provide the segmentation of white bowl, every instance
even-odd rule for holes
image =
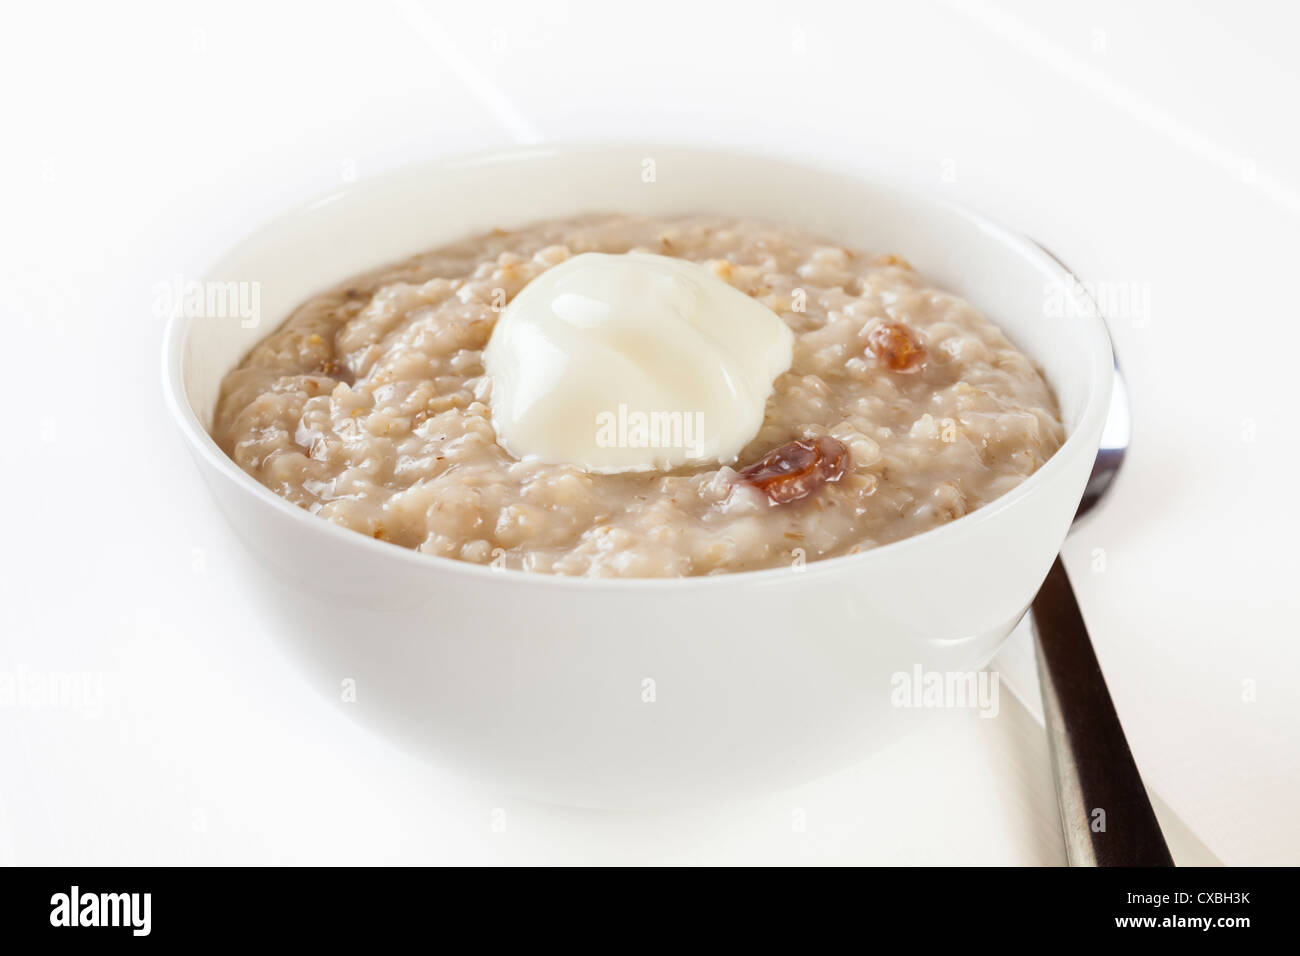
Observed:
[[[1057,263],[1027,239],[947,203],[913,195],[875,179],[716,150],[642,145],[536,147],[430,163],[350,186],[272,222],[232,250],[207,279],[260,283],[262,325],[246,329],[238,319],[174,318],[165,341],[166,397],[211,493],[253,556],[247,585],[324,692],[338,699],[346,680],[355,681],[354,716],[430,759],[525,797],[604,808],[694,803],[798,783],[848,765],[916,724],[916,713],[891,706],[891,676],[902,671],[965,671],[985,664],[1024,613],[1066,534],[1095,455],[1111,391],[1112,355],[1104,326],[1085,300],[1072,301],[1059,318],[1044,306],[1068,276]],[[786,569],[677,580],[586,580],[504,571],[428,556],[370,539],[302,511],[255,482],[222,453],[207,433],[222,376],[305,297],[356,272],[481,231],[597,210],[669,216],[697,212],[754,217],[808,228],[854,248],[902,253],[925,275],[980,307],[1040,364],[1059,399],[1070,437],[1052,459],[1011,493],[947,526],[864,553]],[[643,181],[646,159],[654,162],[654,182]]]

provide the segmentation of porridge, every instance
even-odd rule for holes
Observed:
[[[777,567],[862,551],[937,527],[992,501],[1027,479],[1065,439],[1053,394],[1033,364],[989,321],[963,300],[930,285],[901,258],[849,250],[800,231],[751,221],[696,217],[665,221],[607,214],[490,233],[355,277],[304,302],[224,380],[213,435],[233,461],[266,487],[316,515],[396,545],[459,560],[564,575],[651,577],[699,575]],[[666,459],[653,468],[605,473],[582,464],[508,453],[483,356],[503,311],[531,280],[588,252],[624,257],[630,251],[691,261],[781,318],[787,361],[773,379],[738,452],[713,460]]]

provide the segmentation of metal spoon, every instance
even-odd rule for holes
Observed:
[[[1109,694],[1067,574],[1058,555],[1030,609],[1043,706],[1067,856],[1071,866],[1173,866],[1173,862]],[[1117,364],[1110,406],[1101,444],[1074,522],[1093,509],[1111,487],[1130,443],[1130,415],[1126,389]],[[1057,255],[1043,249],[1069,272]]]

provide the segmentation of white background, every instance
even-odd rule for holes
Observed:
[[[866,765],[800,790],[733,806],[665,814],[598,814],[533,806],[469,788],[361,730],[281,658],[235,585],[241,552],[216,516],[163,410],[158,379],[161,323],[151,309],[155,284],[195,275],[226,246],[271,215],[350,179],[436,155],[549,139],[636,138],[710,142],[881,169],[967,203],[1044,241],[1088,280],[1142,288],[1151,306],[1111,317],[1136,408],[1135,448],[1113,499],[1065,550],[1108,682],[1149,785],[1174,812],[1163,815],[1182,849],[1202,843],[1225,863],[1300,863],[1300,669],[1295,504],[1300,235],[1300,68],[1296,66],[1297,8],[1291,3],[813,3],[381,3],[8,4],[3,15],[0,292],[5,348],[0,471],[5,505],[0,571],[0,813],[0,863],[653,861],[1061,862],[1042,734],[1008,693],[998,719],[945,713]],[[42,701],[32,689],[56,675],[86,675],[82,700]]]

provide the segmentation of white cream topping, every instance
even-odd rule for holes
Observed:
[[[492,379],[491,416],[500,444],[515,457],[574,464],[588,471],[606,474],[669,469],[688,463],[731,463],[759,430],[775,378],[788,369],[792,361],[793,333],[774,312],[721,280],[705,267],[682,259],[634,252],[623,255],[583,253],[537,276],[504,308],[484,354],[485,369]]]

